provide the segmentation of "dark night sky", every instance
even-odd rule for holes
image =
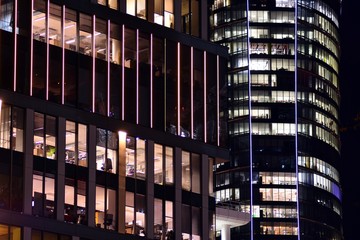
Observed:
[[[343,0],[343,6],[340,24],[341,46],[340,82],[341,94],[340,126],[343,130],[341,134],[342,146],[342,165],[341,178],[343,193],[343,218],[344,234],[345,240],[355,240],[359,239],[360,195],[360,178],[357,177],[360,176],[360,60],[360,20],[359,16],[360,0]]]

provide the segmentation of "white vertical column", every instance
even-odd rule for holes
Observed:
[[[221,230],[221,240],[230,240],[230,225],[228,225],[224,224]]]
[[[94,14],[92,17],[92,112],[95,112],[95,57],[96,53],[95,48],[95,36],[96,18]]]

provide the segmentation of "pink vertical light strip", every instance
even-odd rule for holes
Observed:
[[[95,112],[95,53],[96,55],[95,48],[95,31],[96,19],[94,14],[92,17],[93,22],[92,31],[92,112]]]
[[[110,35],[111,23],[109,19],[107,22],[107,44],[106,48],[107,48],[106,52],[107,64],[107,116],[110,116],[110,46]]]
[[[180,93],[181,95],[180,82],[180,58],[181,60],[180,53],[180,44],[178,41],[177,46],[177,135],[181,136],[180,112],[181,114],[180,108],[181,110],[181,100]]]
[[[136,124],[140,123],[139,122],[139,31],[137,28],[136,33]]]
[[[30,59],[30,96],[32,96],[33,80],[33,40],[33,17],[34,5],[34,1],[31,1],[31,24],[30,41]]]
[[[121,78],[122,84],[122,92],[121,96],[122,112],[121,120],[125,121],[124,120],[124,109],[125,103],[124,105],[125,93],[125,89],[124,91],[125,83],[124,85],[125,80],[125,76],[124,71],[125,71],[124,66],[124,52],[125,46],[124,48],[125,42],[125,27],[126,26],[122,25],[122,52],[121,50],[122,58],[122,80]]]
[[[206,55],[206,51],[204,51],[204,59],[203,57],[204,64],[204,100],[203,98],[204,104],[204,137],[204,141],[206,144],[207,140],[207,118],[206,114],[207,110],[206,106],[207,106],[206,102],[207,96],[206,97],[207,91],[207,72]]]
[[[151,34],[150,37],[150,128],[153,128],[153,34]]]
[[[46,11],[46,47],[46,84],[45,89],[46,87],[46,94],[45,92],[46,98],[47,101],[48,99],[49,93],[49,24],[50,6],[50,2],[51,1],[47,0],[46,7],[47,10]]]
[[[66,15],[65,5],[63,5],[62,8],[62,20],[61,24],[62,30],[62,41],[61,45],[62,49],[62,74],[61,91],[61,103],[64,104],[65,104],[65,39],[65,13]]]
[[[216,68],[217,74],[217,81],[216,93],[217,100],[216,107],[217,109],[216,114],[216,118],[217,126],[216,124],[217,138],[217,145],[220,146],[220,105],[220,90],[219,83],[220,79],[219,66],[219,55],[217,55],[217,70]]]
[[[194,76],[194,69],[193,71],[194,66],[193,53],[193,47],[191,47],[191,78],[190,76],[191,84],[191,103],[190,101],[191,107],[191,137],[193,140],[194,136],[194,88],[193,90],[194,84],[194,79],[193,74]]]
[[[13,72],[13,91],[16,92],[16,88],[17,70],[17,35],[17,0],[15,0],[14,3],[14,25],[13,29],[14,39],[14,60],[13,67],[14,65]]]

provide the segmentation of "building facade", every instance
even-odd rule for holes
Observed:
[[[229,160],[229,153],[226,147],[226,120],[222,111],[226,100],[225,66],[228,54],[224,47],[205,41],[207,28],[201,28],[207,12],[207,1],[153,1],[131,0],[126,1],[54,0],[0,0],[0,238],[9,240],[76,239],[215,239],[215,200],[213,193],[213,164]]]
[[[228,66],[229,72],[227,77],[229,106],[228,112],[231,156],[231,162],[217,165],[216,184],[216,200],[219,205],[235,205],[242,211],[250,213],[252,219],[247,225],[231,229],[232,239],[338,239],[342,239],[342,195],[339,172],[340,166],[339,115],[339,18],[342,0],[250,0],[244,1],[216,0],[212,3],[210,20],[212,41],[228,47],[230,55]]]

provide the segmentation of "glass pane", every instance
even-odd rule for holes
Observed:
[[[92,34],[93,30],[92,29],[92,20],[91,16],[90,16],[83,14],[80,13],[80,22],[79,29],[80,27],[79,36],[79,52],[84,54],[87,55],[92,55]]]
[[[13,150],[22,152],[23,151],[24,143],[24,110],[16,107],[13,107],[13,122],[12,141],[12,148]]]
[[[140,32],[139,35],[139,65],[138,75],[139,77],[139,122],[141,125],[150,127],[150,69],[150,37],[148,34]]]
[[[3,0],[5,1],[0,1],[0,29],[3,30],[10,32],[12,32],[13,28],[13,22],[14,16],[13,18],[14,4],[14,0],[8,1],[7,1]]]
[[[77,183],[77,206],[78,222],[79,224],[83,224],[85,225],[87,224],[86,207],[86,182],[78,180]]]
[[[73,223],[77,223],[77,214],[75,206],[75,195],[74,180],[70,179],[66,179],[65,181],[66,183],[65,188],[65,192],[64,219],[65,222]]]
[[[178,100],[177,93],[177,43],[169,40],[166,40],[166,56],[170,56],[166,58],[166,97],[166,131],[172,134],[177,134],[177,98]]]
[[[96,187],[96,195],[95,218],[95,222],[97,227],[104,227],[103,222],[104,224],[104,220],[105,214],[104,216],[105,208],[105,190],[103,187],[97,186]]]
[[[70,121],[66,121],[66,125],[65,144],[65,162],[67,163],[76,164],[76,147],[75,138],[76,134],[75,123]]]
[[[200,156],[201,155],[192,153],[191,156],[191,181],[192,185],[191,189],[193,193],[194,192],[200,194],[201,186],[200,176],[201,172],[201,161]]]
[[[125,38],[124,61],[125,87],[125,110],[124,108],[125,116],[125,121],[136,123],[136,107],[133,107],[137,100],[136,84],[137,82],[136,78],[137,60],[137,56],[136,52],[137,46],[137,35],[135,29],[125,29]]]
[[[173,202],[169,201],[165,201],[165,224],[164,231],[166,234],[166,236],[172,235],[173,233]],[[172,239],[174,239],[173,237]]]
[[[87,126],[82,124],[78,124],[78,164],[80,166],[87,167]]]
[[[52,177],[45,177],[45,192],[44,190],[45,196],[45,217],[54,218],[55,216],[55,207],[54,203],[55,199],[55,181],[54,176],[50,176]]]
[[[158,184],[163,184],[163,146],[158,144],[155,144],[154,147],[154,182]]]
[[[194,52],[194,71],[193,75],[194,81],[194,114],[194,134],[194,139],[201,140],[203,140],[204,136],[204,80],[204,65],[203,52],[195,49]]]
[[[155,197],[154,202],[154,239],[162,239],[163,227],[163,205],[162,207],[163,202],[162,199],[156,199]]]
[[[182,154],[182,188],[185,190],[190,191],[191,189],[191,184],[190,167],[190,153],[188,152],[183,151]]]
[[[34,147],[33,154],[36,156],[44,156],[44,115],[39,113],[34,113]]]
[[[116,173],[117,168],[117,164],[118,142],[118,134],[114,132],[108,131],[107,138],[107,158],[106,167],[108,172],[112,173]]]
[[[166,184],[173,184],[174,182],[174,173],[173,171],[174,167],[173,160],[174,162],[173,155],[173,148],[169,147],[166,147],[165,150],[165,180]]]
[[[76,12],[72,10],[66,9],[65,17],[64,30],[65,31],[64,34],[65,48],[73,51],[77,51],[77,25]]]
[[[134,234],[135,230],[134,213],[134,193],[130,192],[126,192],[126,198],[125,217],[125,232],[129,234]]]
[[[96,23],[95,40],[95,45],[96,57],[103,60],[106,60],[107,54],[107,30],[106,23],[105,21],[100,19],[96,19]]]
[[[55,117],[47,116],[46,117],[46,157],[50,159],[56,159],[56,154],[57,156],[56,149],[56,119]]]
[[[106,166],[105,167],[106,161],[105,163],[106,157],[106,130],[97,128],[97,135],[96,154],[96,169],[99,170],[104,171]]]
[[[126,146],[126,176],[131,177],[135,177],[135,138],[129,136],[127,137]]]
[[[10,140],[11,132],[10,134],[11,128],[11,108],[9,105],[3,104],[1,105],[0,106],[1,115],[0,136],[0,147],[3,148],[10,149]]]
[[[49,44],[55,45],[56,46],[61,47],[62,43],[62,39],[61,20],[61,7],[57,5],[50,3],[50,7],[49,24]]]
[[[117,0],[108,0],[109,7],[113,9],[118,10],[118,5]]]
[[[136,144],[136,178],[143,179],[145,179],[146,175],[146,164],[145,145],[145,141],[140,139],[137,139]]]
[[[146,0],[137,0],[137,10],[136,14],[137,14],[136,16],[143,19],[147,19],[146,12]]]
[[[19,227],[10,227],[10,240],[21,240],[21,228]]]
[[[126,0],[126,12],[127,14],[135,16],[135,4],[136,0]]]
[[[33,15],[33,35],[34,39],[40,41],[45,42],[46,40],[46,5],[44,0],[35,0],[34,2]]]
[[[104,222],[106,226],[107,229],[115,230],[116,216],[116,192],[115,190],[107,189],[107,209],[106,218]]]
[[[180,136],[185,137],[191,137],[191,69],[191,52],[189,47],[185,45],[181,45],[181,53],[180,76],[180,104],[181,108],[180,115]]]
[[[136,202],[135,200],[136,208],[136,221],[135,234],[141,236],[145,236],[145,231],[146,209],[146,205],[145,196],[143,195],[138,195],[140,194],[136,195]]]
[[[165,130],[165,124],[164,120],[165,110],[164,94],[165,88],[164,68],[165,64],[164,59],[164,41],[160,38],[154,37],[153,40],[153,98],[153,113],[157,113],[153,115],[153,127],[158,130],[163,131]]]

